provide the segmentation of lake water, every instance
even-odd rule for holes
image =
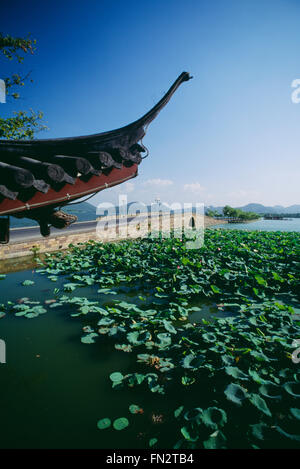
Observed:
[[[213,228],[232,229],[244,230],[253,231],[257,230],[262,231],[287,231],[292,232],[290,231],[300,232],[300,218],[290,218],[286,220],[267,220],[261,219],[254,222],[234,224],[234,223],[210,226],[209,228]]]
[[[62,294],[65,278],[60,276],[55,283],[34,270],[24,270],[6,275],[5,279],[0,281],[0,303],[21,301],[25,297],[39,302],[48,312],[32,319],[6,314],[0,321],[0,338],[6,342],[6,364],[0,364],[0,387],[1,391],[0,408],[2,430],[0,432],[0,448],[143,448],[148,446],[149,439],[153,437],[160,438],[164,427],[152,421],[152,414],[167,415],[170,408],[176,408],[178,396],[170,394],[166,397],[154,394],[149,401],[149,393],[138,388],[132,389],[126,387],[120,391],[113,390],[109,376],[114,370],[130,373],[137,370],[135,359],[130,353],[117,352],[109,341],[102,339],[91,345],[80,343],[84,325],[91,324],[90,315],[70,318],[71,311],[64,307],[50,308],[46,301],[55,297],[54,288],[60,288]],[[117,295],[105,295],[97,293],[98,286],[93,285],[80,288],[73,293],[63,292],[69,296],[84,296],[102,305],[112,303],[115,299],[129,301],[138,305],[143,302],[137,297],[142,293],[137,290],[130,293],[119,291]],[[112,429],[101,431],[97,429],[97,421],[105,417],[114,418],[127,417],[131,425],[121,434]],[[202,317],[208,318],[217,315],[217,308],[213,305],[199,305],[199,310],[203,309]],[[131,404],[137,404],[144,409],[144,415],[132,416],[128,409]],[[190,319],[193,322],[199,322],[201,314],[194,312]],[[175,437],[170,429],[168,447],[172,447]],[[25,279],[35,281],[34,285],[24,287],[22,283]]]

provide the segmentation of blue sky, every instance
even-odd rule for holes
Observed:
[[[10,72],[26,73],[30,70],[34,83],[25,85],[20,102],[0,104],[0,115],[8,115],[14,110],[31,108],[43,111],[49,131],[39,134],[38,138],[74,136],[110,130],[132,122],[151,108],[161,97],[178,75],[185,70],[193,75],[194,79],[182,85],[168,105],[150,126],[144,141],[151,154],[139,167],[139,176],[131,182],[100,193],[92,201],[117,201],[119,193],[127,193],[129,201],[139,200],[149,204],[157,195],[165,202],[203,202],[209,205],[242,205],[249,202],[288,205],[300,202],[300,141],[300,105],[292,102],[292,81],[300,77],[300,2],[296,0],[137,0],[29,1],[1,5],[1,31],[16,36],[24,36],[29,32],[38,42],[38,49],[33,56],[26,56],[24,64],[0,61],[0,79]]]

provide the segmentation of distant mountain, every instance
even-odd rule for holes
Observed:
[[[280,206],[281,205],[271,206],[265,206],[261,204],[251,203],[241,207],[237,207],[244,211],[246,211],[265,214],[263,213],[279,213],[283,214],[300,213],[300,205],[294,205],[286,207]]]
[[[252,212],[260,214],[272,213],[289,214],[293,214],[300,213],[300,205],[298,204],[292,205],[287,207],[279,206],[281,205],[271,206],[265,206],[261,204],[255,203],[250,203],[248,204],[243,206],[235,207],[233,208],[237,208],[246,212]],[[220,213],[222,213],[223,207],[217,207],[209,206],[204,208],[206,209],[204,210],[210,209],[214,210]]]
[[[246,205],[238,208],[244,211],[259,213],[276,213],[279,209],[280,211],[285,208],[284,207],[276,206],[276,209],[275,207],[265,206],[261,204],[254,203],[250,203]]]
[[[285,207],[284,213],[300,213],[300,206],[299,204],[297,205],[293,205],[286,208]]]
[[[92,205],[88,202],[83,202],[76,204],[72,205],[72,204],[63,207],[63,211],[77,216],[79,221],[87,221],[96,219],[96,207]],[[33,220],[25,218],[21,219],[16,218],[11,216],[10,219],[10,228],[17,228],[29,226],[35,226],[39,224]]]

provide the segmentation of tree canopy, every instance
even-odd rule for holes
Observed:
[[[228,205],[226,205],[223,209],[223,213],[225,217],[237,218],[243,220],[252,220],[260,218],[260,215],[257,214],[253,212],[248,212],[241,210],[237,208],[233,208]]]
[[[32,139],[36,133],[47,128],[42,122],[43,114],[41,111],[34,112],[31,108],[28,112],[23,110],[15,111],[11,117],[0,117],[0,139]],[[33,54],[36,49],[36,40],[31,39],[29,35],[24,38],[18,38],[0,33],[0,59],[15,60],[19,63],[23,62],[26,54],[30,53]],[[5,83],[7,98],[13,100],[18,100],[20,97],[19,89],[23,87],[28,79],[33,82],[30,78],[30,72],[23,76],[13,72],[9,77],[1,77]]]

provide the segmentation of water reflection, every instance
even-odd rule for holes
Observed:
[[[190,309],[191,313],[190,313],[188,318],[190,323],[195,324],[203,323],[203,320],[210,322],[212,322],[217,319],[225,318],[234,316],[234,313],[230,311],[225,311],[215,304],[209,303],[203,303],[198,306],[194,306]]]

